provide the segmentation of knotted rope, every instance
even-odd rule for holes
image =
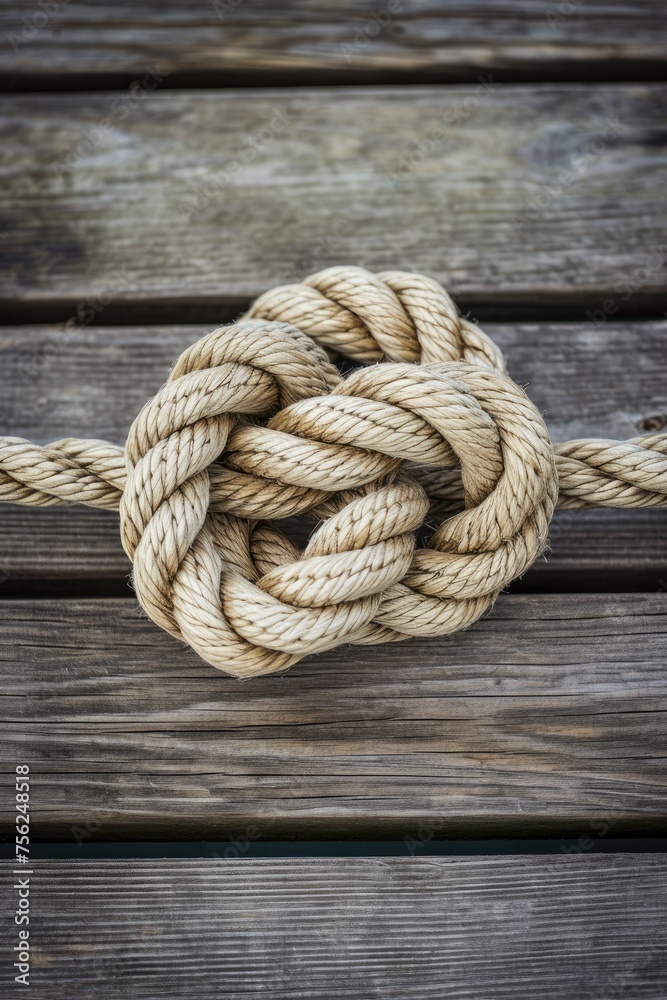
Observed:
[[[19,438],[0,438],[0,500],[37,506],[77,502],[120,511],[122,543],[133,563],[133,582],[142,607],[159,626],[188,643],[209,663],[238,677],[286,669],[304,655],[346,643],[366,644],[454,632],[479,618],[511,580],[522,574],[545,548],[553,507],[667,505],[667,435],[651,435],[627,441],[583,440],[552,446],[543,418],[524,393],[505,373],[501,352],[476,325],[463,318],[441,285],[421,275],[392,271],[374,275],[360,268],[334,267],[262,295],[241,321],[208,334],[181,355],[167,382],[134,421],[124,450],[104,441],[66,439],[41,447]],[[305,512],[321,521],[303,552],[272,522]],[[422,548],[416,545],[415,534],[430,513],[448,513]],[[341,378],[326,349],[359,363],[377,362]]]

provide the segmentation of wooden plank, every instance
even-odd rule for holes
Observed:
[[[667,57],[665,10],[659,0],[594,0],[538,6],[526,2],[509,6],[498,0],[483,0],[444,7],[430,0],[356,0],[327,5],[289,0],[278,7],[263,0],[227,0],[188,7],[177,0],[107,3],[58,4],[45,25],[35,30],[44,19],[18,2],[2,4],[0,28],[10,48],[4,71],[10,81],[58,77],[61,86],[72,78],[144,74],[147,65],[157,61],[167,73],[199,80],[203,73],[220,75],[220,79],[310,79],[384,79],[387,74],[414,77],[458,78],[465,72],[496,70],[507,75],[571,75],[585,66],[587,74],[640,69],[644,76]]]
[[[91,436],[122,444],[134,418],[144,404],[162,386],[179,354],[215,325],[104,327],[79,325],[69,332],[59,325],[0,327],[0,433],[22,436],[44,443],[62,436]],[[512,378],[526,389],[545,416],[554,442],[584,436],[602,436],[621,439],[657,429],[652,420],[667,420],[667,321],[593,323],[585,318],[579,323],[484,323],[484,329],[502,349]]]
[[[30,880],[38,922],[29,928],[32,959],[29,991],[34,1000],[76,997],[140,998],[151,1000],[195,995],[202,1000],[238,1000],[255,995],[271,1000],[367,998],[483,1000],[581,1000],[585,998],[656,1000],[667,993],[665,910],[667,903],[667,855],[588,855],[583,857],[363,858],[240,860],[169,860],[39,861]],[[18,938],[11,916],[16,892],[9,862],[2,862],[7,916],[3,922],[4,954],[9,955]]]
[[[7,266],[0,284],[2,307],[47,305],[98,316],[106,308],[161,302],[163,308],[240,305],[268,287],[333,262],[363,264],[373,269],[407,267],[433,274],[461,299],[475,303],[577,306],[583,310],[639,311],[666,307],[665,252],[667,165],[658,148],[667,141],[666,84],[517,86],[506,84],[487,89],[454,87],[155,92],[129,106],[116,94],[17,95],[0,101],[6,132],[0,206],[6,237],[0,248]]]
[[[55,326],[5,328],[0,335],[0,432],[45,442],[67,436],[101,437],[122,444],[134,415],[163,382],[170,367],[181,351],[204,332],[205,327],[81,327],[68,337]],[[485,327],[505,353],[511,373],[545,414],[555,441],[593,435],[623,439],[650,428],[667,415],[667,322],[620,324],[611,322],[597,329],[593,324],[490,324]],[[126,595],[129,564],[120,545],[116,515],[84,509],[32,509],[0,507],[0,573],[4,579],[0,595],[37,593],[59,595],[78,592],[71,585],[79,580],[86,592]],[[529,588],[657,589],[667,577],[667,510],[610,511],[558,512],[552,525],[552,556],[535,564],[522,585]]]
[[[516,595],[501,598],[492,614],[466,632],[447,637],[352,650],[344,647],[301,662],[285,675],[240,682],[216,672],[142,616],[130,600],[0,602],[2,729],[0,745],[4,779],[13,784],[15,763],[28,763],[31,770],[31,830],[33,839],[220,839],[256,824],[265,837],[411,836],[426,819],[445,837],[590,833],[602,819],[609,833],[664,830],[667,811],[665,710],[667,706],[667,596],[663,593],[618,595]],[[5,829],[13,828],[10,793],[3,795],[1,819]]]

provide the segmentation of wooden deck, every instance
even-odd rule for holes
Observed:
[[[2,250],[10,260],[0,282],[0,301],[22,310],[51,308],[64,322],[81,302],[108,300],[98,317],[128,316],[127,305],[143,306],[143,319],[154,322],[198,308],[211,321],[233,315],[262,290],[335,262],[360,264],[377,271],[404,262],[443,281],[464,307],[529,308],[546,320],[550,305],[586,321],[590,310],[602,325],[617,315],[660,314],[665,275],[667,84],[564,84],[428,87],[190,91],[156,89],[134,102],[102,92],[3,96],[0,105],[7,136],[0,210],[9,235]],[[249,157],[247,169],[230,174],[227,168],[241,156]]]
[[[327,6],[294,0],[276,5],[267,0],[220,0],[216,3],[188,6],[177,0],[144,0],[138,5],[126,0],[115,3],[105,0],[61,7],[47,30],[32,35],[28,43],[20,41],[26,7],[10,0],[0,10],[2,35],[16,34],[14,59],[8,59],[5,71],[10,82],[25,87],[87,85],[131,79],[157,63],[183,85],[206,79],[254,85],[330,81],[343,82],[406,79],[474,79],[478,73],[491,71],[508,80],[615,78],[646,79],[663,72],[667,49],[664,7],[660,0],[577,0],[537,5],[524,0],[511,6],[499,0],[476,0],[449,5],[446,13],[435,0],[344,0]]]
[[[3,760],[33,761],[38,834],[72,840],[72,827],[100,822],[95,839],[226,838],[249,823],[282,837],[401,836],[421,820],[441,820],[443,836],[577,835],[601,817],[613,822],[616,833],[662,831],[667,808],[664,763],[667,750],[664,716],[667,705],[665,594],[593,595],[520,595],[501,598],[492,615],[468,631],[450,637],[368,648],[362,657],[345,647],[305,660],[286,675],[242,682],[218,674],[143,617],[132,600],[6,602],[1,605],[4,638],[1,689],[4,703]]]
[[[42,937],[31,994],[56,1000],[80,996],[158,1000],[196,996],[206,1000],[260,996],[276,1000],[288,997],[346,1000],[351,997],[429,1000],[438,998],[499,1000],[519,996],[528,1000],[576,998],[664,997],[665,908],[667,904],[667,868],[664,856],[560,856],[556,857],[301,859],[257,860],[217,859],[169,861],[43,862],[39,869]]]
[[[415,998],[661,1000],[667,995],[664,929],[667,852],[655,852],[656,837],[667,835],[667,510],[557,512],[550,550],[475,627],[451,637],[324,653],[296,664],[286,675],[241,682],[219,674],[145,618],[133,596],[115,514],[87,509],[0,507],[1,823],[7,858],[14,835],[13,789],[16,764],[31,766],[31,842],[94,849],[106,857],[35,861],[32,998],[127,997]],[[667,11],[659,0],[505,5],[493,0],[444,7],[425,0],[320,4],[224,0],[196,7],[146,2],[64,4],[28,37],[21,33],[40,8],[2,4],[0,252],[0,433],[46,442],[64,436],[100,437],[121,444],[134,417],[186,345],[239,313],[264,289],[338,262],[425,271],[440,280],[503,349],[510,373],[544,414],[554,441],[592,435],[620,439],[667,427]],[[506,838],[568,840],[550,855],[421,857],[419,843]],[[397,858],[254,857],[252,844],[392,840]],[[201,859],[112,860],[147,841],[215,843]],[[652,853],[611,851],[619,836],[651,839]],[[0,861],[9,920],[13,919],[13,865]],[[289,530],[303,540],[310,525],[293,523]]]

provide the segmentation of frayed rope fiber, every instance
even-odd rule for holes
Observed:
[[[667,433],[624,441],[581,440],[553,446],[540,413],[505,372],[501,352],[477,326],[462,317],[443,287],[423,275],[394,271],[373,274],[357,267],[332,267],[291,285],[275,288],[259,297],[241,321],[208,334],[181,355],[166,384],[134,420],[124,450],[105,441],[66,439],[41,447],[19,438],[0,438],[0,500],[38,506],[77,503],[119,510],[123,546],[133,562],[133,580],[139,602],[154,622],[195,649],[209,664],[238,677],[284,670],[303,656],[345,643],[368,644],[449,633],[468,626],[491,607],[500,590],[529,567],[545,547],[553,508],[667,506]],[[273,522],[306,513],[320,522],[302,552]],[[438,516],[440,523],[424,546],[416,546],[415,531]],[[343,379],[326,352],[349,359],[359,366]]]

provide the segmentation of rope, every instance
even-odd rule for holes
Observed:
[[[282,671],[305,655],[347,643],[365,644],[449,633],[468,626],[490,608],[499,592],[532,564],[545,547],[553,508],[667,506],[667,435],[649,435],[622,442],[588,439],[553,446],[539,411],[505,373],[501,352],[478,327],[461,316],[445,290],[424,275],[390,271],[374,275],[360,268],[335,267],[261,295],[241,321],[208,334],[181,354],[166,384],[134,420],[124,450],[105,441],[65,439],[41,447],[20,438],[0,438],[0,501],[38,506],[77,503],[120,511],[121,539],[133,566],[133,581],[141,606],[158,625],[189,644],[209,663],[237,677]],[[303,552],[272,522],[306,512],[320,521]],[[416,545],[415,531],[439,512],[447,514],[422,548]],[[366,364],[342,379],[326,351]]]

